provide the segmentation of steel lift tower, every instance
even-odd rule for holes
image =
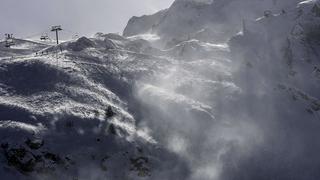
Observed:
[[[58,34],[59,33],[57,32],[62,30],[61,25],[57,25],[59,26],[52,26],[51,30],[52,32],[55,31],[56,33],[56,39],[58,45],[59,43]]]

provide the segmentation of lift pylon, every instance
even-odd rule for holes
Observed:
[[[57,25],[59,26],[52,26],[51,31],[54,32],[55,30],[56,34],[56,41],[58,45],[59,43],[58,34],[59,33],[57,32],[62,30],[61,25]]]

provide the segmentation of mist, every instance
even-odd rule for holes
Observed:
[[[13,44],[5,48],[5,41],[0,48],[0,135],[3,139],[0,157],[5,167],[0,173],[9,177],[26,178],[23,173],[30,175],[29,179],[54,179],[58,177],[83,180],[118,179],[143,179],[160,180],[164,179],[199,180],[267,180],[271,179],[292,180],[317,180],[320,176],[318,171],[320,164],[319,156],[320,144],[317,140],[319,129],[320,94],[319,29],[320,6],[319,1],[285,0],[224,0],[128,1],[100,1],[37,2],[21,5],[16,1],[4,2],[8,6],[15,6],[17,13],[13,14],[4,9],[0,20],[8,24],[4,30],[23,36],[28,33],[20,31],[20,25],[33,33],[42,27],[46,28],[53,24],[60,24],[72,35],[75,28],[84,38],[66,39],[56,46],[42,41],[15,39]],[[24,161],[10,162],[17,150],[25,150],[25,159],[35,163],[30,165],[33,169],[23,168]],[[40,148],[34,150],[24,137],[45,141]],[[40,4],[43,9],[39,9],[35,4]]]
[[[302,77],[293,80],[290,74],[300,62],[296,59],[289,59],[298,56],[296,37],[286,36],[291,31],[296,5],[293,1],[280,2],[276,7],[277,1],[240,1],[236,2],[226,1],[223,9],[220,10],[219,15],[223,14],[226,19],[211,27],[206,24],[206,28],[218,30],[233,27],[239,34],[231,39],[226,35],[220,39],[227,39],[228,47],[225,51],[231,51],[230,61],[221,58],[221,52],[217,51],[209,55],[200,55],[200,50],[194,50],[198,46],[191,41],[178,45],[183,47],[179,53],[180,60],[170,62],[171,66],[166,67],[164,72],[150,81],[144,81],[136,86],[136,95],[143,105],[142,111],[144,120],[140,124],[150,127],[154,137],[170,151],[175,153],[185,159],[190,168],[191,173],[188,179],[268,179],[276,177],[283,179],[314,179],[319,176],[313,169],[311,164],[318,164],[316,152],[320,145],[311,139],[317,132],[315,125],[319,115],[309,116],[299,104],[295,104],[283,90],[294,91],[290,93],[295,97],[302,92],[288,87],[278,88],[283,84],[300,83],[299,87],[309,87]],[[190,23],[180,32],[174,29],[176,25],[172,23],[171,19],[157,25],[153,31],[164,36],[169,35],[185,38],[186,34],[197,30],[188,27]],[[278,19],[268,21],[263,14],[267,10],[272,10],[273,14],[278,14]],[[187,16],[178,16],[180,23],[194,15],[185,13]],[[213,7],[220,2],[195,1],[199,3],[212,3]],[[177,10],[181,7],[177,3],[172,6]],[[172,10],[167,13],[172,16],[176,12]],[[218,47],[224,47],[224,44],[214,44]],[[294,73],[306,73],[298,70]],[[315,96],[319,94],[311,90]],[[262,18],[259,22],[254,19]],[[281,11],[286,13],[281,16]],[[217,60],[211,61],[213,57]]]

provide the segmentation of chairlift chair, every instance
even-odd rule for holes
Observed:
[[[10,44],[6,42],[5,45],[5,47],[10,48],[11,45]]]
[[[47,35],[41,35],[40,40],[45,41],[49,39],[49,36]]]
[[[13,45],[15,45],[14,38],[13,39],[13,34],[5,34],[6,38],[5,36],[5,47],[9,47],[8,48],[12,46]]]
[[[77,40],[75,39],[79,39],[79,35],[77,34],[76,34],[72,36],[72,39]]]

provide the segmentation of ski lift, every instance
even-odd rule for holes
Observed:
[[[77,40],[75,39],[79,39],[79,35],[77,34],[76,34],[72,36],[72,39]]]
[[[8,48],[12,46],[13,45],[15,45],[14,41],[13,34],[5,34],[5,47],[9,47]]]
[[[10,48],[11,45],[10,44],[6,42],[5,47]]]
[[[40,40],[45,41],[50,39],[48,35],[46,33],[45,35],[41,35]]]
[[[56,25],[58,26],[52,26],[51,31],[58,31],[62,30],[61,25]]]

